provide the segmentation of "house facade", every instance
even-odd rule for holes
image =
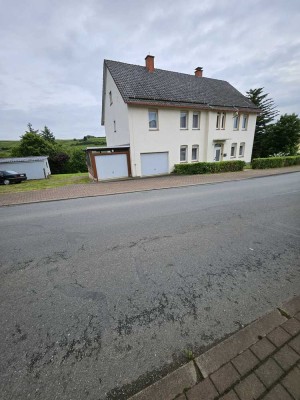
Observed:
[[[113,156],[114,150],[121,146],[128,148],[129,156],[126,160],[130,165],[130,176],[146,176],[171,173],[175,164],[206,161],[213,162],[236,160],[251,161],[256,118],[259,110],[253,103],[225,81],[203,77],[201,68],[197,68],[194,75],[155,69],[153,56],[146,56],[146,66],[140,66],[105,60],[103,74],[102,123],[105,127],[107,142],[107,152],[102,148],[101,153]],[[90,150],[90,157],[98,153],[96,148]],[[114,160],[111,156],[111,168],[113,169]],[[99,171],[97,179],[101,179],[101,171]]]

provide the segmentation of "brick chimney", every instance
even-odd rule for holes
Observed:
[[[202,77],[203,73],[203,68],[201,67],[197,67],[195,70],[195,76],[200,77]]]
[[[146,63],[146,68],[148,71],[149,72],[154,72],[154,57],[155,56],[147,55],[145,59]]]

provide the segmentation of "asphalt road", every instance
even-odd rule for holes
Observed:
[[[300,292],[300,173],[283,175],[236,182],[100,197],[0,208],[1,260],[0,265],[0,399],[82,400],[87,399],[123,399],[186,360],[187,349],[197,354],[206,347],[274,308],[283,301]]]

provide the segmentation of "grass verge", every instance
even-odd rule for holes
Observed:
[[[72,184],[83,184],[91,182],[88,176],[88,173],[77,173],[75,174],[63,174],[51,175],[48,179],[34,180],[30,180],[17,184],[4,185],[0,185],[0,194],[5,193],[23,192],[25,191],[40,190],[52,188],[59,187]]]

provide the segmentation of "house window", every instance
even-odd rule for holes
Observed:
[[[180,114],[180,129],[188,129],[188,112],[185,111],[181,111]]]
[[[226,115],[226,113],[222,113],[221,116],[221,129],[225,129]]]
[[[192,161],[198,161],[199,155],[199,146],[197,145],[193,145],[192,148]]]
[[[236,156],[237,143],[232,143],[231,147],[231,151],[230,156],[233,158],[237,157]]]
[[[240,143],[239,150],[239,157],[244,157],[245,145],[245,143]]]
[[[115,120],[113,121],[114,125],[114,132],[116,132],[116,121]]]
[[[239,116],[236,112],[233,117],[233,128],[234,130],[238,130],[239,128]]]
[[[248,116],[247,114],[243,114],[242,123],[242,128],[243,130],[247,130],[248,120]]]
[[[149,120],[149,129],[152,130],[157,130],[158,128],[158,111],[156,110],[149,110],[148,114]]]
[[[114,104],[113,103],[112,97],[112,93],[110,90],[109,95],[110,105]]]
[[[217,113],[216,125],[216,129],[220,129],[220,125],[221,115],[220,113]]]
[[[180,149],[180,162],[186,162],[187,160],[187,146],[181,146]]]
[[[200,129],[200,113],[198,112],[193,112],[193,129]]]

